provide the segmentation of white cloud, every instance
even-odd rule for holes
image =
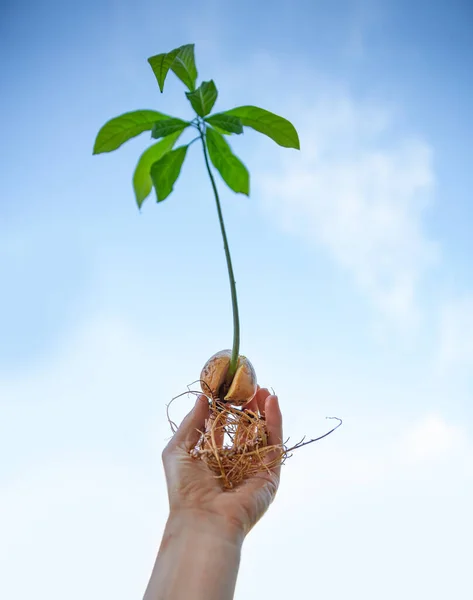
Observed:
[[[101,316],[83,324],[34,370],[25,368],[0,381],[1,421],[0,452],[13,463],[12,477],[2,471],[0,478],[0,571],[5,574],[0,581],[0,597],[17,600],[34,595],[59,600],[72,580],[69,598],[141,597],[151,568],[167,512],[167,500],[159,453],[170,430],[164,416],[164,402],[192,377],[179,371],[195,364],[195,357],[187,357],[182,343],[179,348],[182,361],[172,367],[177,347],[157,355],[158,341],[120,317]],[[366,561],[376,562],[380,543],[394,561],[397,552],[404,552],[405,538],[420,519],[411,506],[422,506],[428,496],[432,511],[443,507],[439,494],[451,494],[448,506],[455,506],[459,520],[466,511],[463,490],[471,481],[471,442],[441,415],[424,417],[413,427],[405,426],[400,417],[349,418],[334,435],[297,453],[284,467],[282,487],[277,501],[245,545],[237,599],[267,593],[276,599],[309,589],[311,575],[304,565],[315,560],[321,565],[319,588],[329,594],[335,569],[343,575],[333,598],[346,597],[352,584],[350,573],[362,571]],[[298,432],[321,426],[319,405],[287,402],[286,433],[295,439]],[[279,560],[281,548],[285,549],[284,566],[289,575],[282,581],[260,576],[273,571],[275,558]],[[292,372],[280,384],[296,398],[303,398],[303,383],[294,384]],[[185,400],[172,408],[176,422],[189,409]],[[438,539],[462,546],[449,530],[436,533]],[[379,598],[379,588],[374,585],[363,597]],[[429,549],[421,537],[417,548],[423,556]],[[409,578],[408,561],[402,565],[403,582]],[[450,555],[443,564],[452,572],[454,556]],[[167,374],[166,382],[159,378],[156,365]],[[330,550],[333,536],[344,541]],[[377,565],[382,576],[389,576],[383,564]],[[378,536],[380,525],[390,544]],[[426,477],[427,465],[436,476]],[[392,524],[393,514],[403,521]],[[267,549],[278,547],[277,555]],[[356,546],[356,553],[344,549]]]
[[[422,276],[438,259],[439,247],[425,230],[423,219],[431,204],[435,183],[432,146],[420,135],[404,128],[399,109],[391,99],[373,99],[357,96],[340,81],[335,81],[326,73],[315,72],[303,64],[273,58],[261,51],[243,64],[213,64],[216,79],[222,83],[221,106],[255,103],[286,117],[295,124],[301,138],[301,153],[279,148],[250,135],[254,154],[247,163],[252,166],[253,191],[257,188],[268,218],[275,220],[284,231],[303,238],[311,245],[322,247],[339,266],[346,270],[379,310],[406,325],[414,324],[419,315],[417,296]],[[248,141],[234,136],[232,144],[240,155],[239,143],[244,143],[243,156],[248,157]]]
[[[142,596],[155,557],[168,508],[160,451],[170,433],[164,406],[186,380],[185,365],[172,365],[177,353],[171,341],[165,347],[148,332],[143,332],[121,316],[104,314],[78,324],[77,330],[66,333],[54,351],[37,363],[0,376],[0,454],[5,458],[0,473],[0,597],[18,600],[33,596],[55,600],[63,599],[66,590],[69,599],[129,598]],[[176,420],[189,409],[190,403],[176,404]],[[180,348],[184,364],[192,365],[192,361],[185,361],[186,349]]]
[[[157,494],[156,480],[137,468],[114,461],[104,461],[95,455],[87,459],[62,461],[57,458],[55,462],[17,477],[16,481],[0,488],[0,528],[2,535],[0,546],[0,597],[12,600],[22,600],[31,596],[59,600],[66,594],[72,600],[87,598],[95,599],[109,597],[122,599],[142,596],[166,514],[166,502],[163,493]]]
[[[440,461],[451,457],[457,452],[463,453],[470,456],[470,461],[472,457],[471,448],[468,443],[467,435],[463,428],[458,426],[449,424],[439,415],[429,415],[420,422],[406,431],[402,438],[399,450],[399,454],[401,458],[405,458],[408,463],[422,463]]]
[[[473,296],[466,296],[452,301],[445,305],[441,311],[440,322],[440,338],[439,355],[438,357],[440,366],[444,371],[453,368],[465,368],[473,371]]]
[[[311,455],[317,455],[316,465],[312,467],[316,476],[307,478],[302,487],[308,485],[310,490],[314,480],[318,481],[326,491],[318,492],[323,496],[342,498],[349,490],[369,489],[373,486],[381,487],[393,481],[400,481],[403,486],[413,477],[419,479],[419,473],[446,467],[456,470],[458,474],[462,467],[462,477],[468,472],[473,477],[473,444],[465,429],[458,425],[450,423],[440,414],[428,414],[421,417],[412,425],[398,418],[389,420],[381,418],[373,419],[364,422],[360,419],[349,420],[344,426],[331,436],[307,448],[298,450],[287,463],[284,473],[294,487],[304,481],[303,473],[310,470]]]
[[[387,598],[445,598],[453,587],[459,598],[471,586],[457,569],[468,562],[464,556],[472,529],[468,518],[473,490],[473,446],[462,430],[441,416],[423,415],[412,427],[401,420],[384,417],[348,420],[333,436],[300,451],[284,466],[281,490],[269,514],[255,530],[244,556],[239,598],[250,597],[254,583],[265,570],[266,559],[271,564],[278,560],[282,562],[286,576],[278,580],[273,597],[303,596],[309,590],[316,590],[316,595],[336,599],[348,596],[368,598]],[[267,549],[278,547],[277,556]]]
[[[301,124],[301,153],[284,153],[280,166],[259,179],[268,214],[276,218],[284,229],[326,249],[337,263],[350,273],[356,282],[381,310],[394,317],[413,320],[416,307],[416,289],[423,272],[435,258],[436,248],[423,229],[422,218],[427,208],[434,181],[431,147],[418,136],[397,133],[394,117],[381,106],[357,101],[346,92],[329,86],[317,90],[318,100],[312,104],[300,105],[291,111]]]
[[[110,314],[102,314],[78,323],[77,329],[66,332],[55,349],[32,365],[25,365],[16,371],[0,374],[0,452],[10,454],[18,462],[52,458],[59,452],[75,452],[79,447],[99,451],[111,445],[123,449],[125,440],[129,452],[144,448],[149,443],[161,445],[170,433],[165,410],[166,403],[181,390],[185,382],[195,380],[195,360],[188,359],[191,343],[184,348],[179,339],[166,341],[165,346],[157,334],[146,333],[121,316]],[[176,419],[185,413],[191,403],[183,402],[175,406]]]

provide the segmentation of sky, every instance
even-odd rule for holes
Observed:
[[[186,43],[195,43],[199,78],[215,80],[219,91],[216,111],[253,103],[290,119],[299,131],[302,151],[284,149],[249,131],[230,143],[251,171],[251,197],[231,194],[218,179],[235,269],[241,313],[242,351],[254,363],[260,384],[279,393],[286,435],[293,441],[326,432],[328,415],[343,418],[343,427],[323,441],[300,450],[284,465],[280,491],[270,511],[246,539],[235,599],[259,597],[358,598],[365,600],[471,598],[473,467],[473,301],[472,170],[473,7],[468,1],[250,1],[182,0],[179,5],[148,1],[6,2],[0,5],[1,108],[0,183],[0,597],[11,600],[79,598],[126,600],[143,595],[167,516],[167,500],[160,453],[170,435],[165,404],[195,381],[211,354],[231,345],[231,304],[217,215],[197,144],[192,147],[172,196],[158,207],[151,196],[138,212],[130,180],[139,154],[151,143],[145,133],[111,154],[91,156],[95,135],[105,121],[128,110],[153,109],[184,118],[191,115],[181,82],[170,77],[161,96],[146,58]],[[177,421],[192,407],[191,398],[174,402],[172,418]]]

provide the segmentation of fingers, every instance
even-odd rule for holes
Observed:
[[[244,409],[242,410],[248,410],[257,413],[258,411],[257,399],[256,399],[260,389],[260,387],[258,384],[256,393],[250,401],[245,404],[242,408]]]
[[[268,435],[268,443],[270,446],[275,445],[281,445],[283,442],[282,415],[279,405],[278,397],[274,395],[269,395],[269,392],[268,395],[265,399],[265,404],[264,408]],[[278,457],[279,452],[275,451],[274,452],[270,452],[266,458],[269,463],[273,460]],[[279,477],[280,471],[280,464],[272,469],[275,474]]]
[[[279,460],[281,456],[280,451],[275,449],[268,452],[262,459],[266,469],[256,474],[243,485],[253,494],[255,493],[259,495],[261,505],[260,510],[261,515],[275,497],[279,485],[280,469]],[[260,409],[260,413],[265,415],[267,434],[268,432],[268,446],[281,445],[283,438],[282,423],[282,417],[277,396],[271,394],[266,390],[261,390],[260,402],[263,404]],[[272,463],[276,463],[276,466],[271,466]]]
[[[244,406],[245,410],[250,410],[257,414],[259,413],[264,419],[264,407],[266,398],[271,394],[267,389],[258,387],[257,392],[251,401]]]
[[[270,392],[265,388],[259,390],[256,396],[256,399],[259,412],[262,418],[265,418],[265,407],[267,398],[270,396]]]
[[[265,398],[269,395],[269,391],[266,389],[261,389],[258,385],[257,391],[253,398],[242,408],[246,412],[252,412],[254,415],[259,416],[264,420],[264,408]],[[247,423],[242,424],[241,428],[239,427],[235,435],[234,443],[236,446],[245,444],[252,439],[256,432],[256,421],[253,427]]]
[[[251,401],[244,408],[260,414],[263,419],[265,419],[268,436],[268,445],[281,445],[283,440],[282,423],[282,417],[277,396],[272,394],[265,388],[258,388],[257,393]],[[275,454],[270,452],[267,463],[274,459]]]
[[[224,430],[226,422],[226,416],[224,412],[219,412],[217,415],[212,417],[207,423],[206,431],[208,431],[213,428],[213,440],[214,444],[217,448],[221,448],[223,446],[224,438]]]
[[[282,444],[283,439],[282,420],[282,416],[279,404],[278,397],[275,395],[270,395],[268,392],[268,395],[265,399],[265,404],[264,411],[266,420],[268,435],[268,441],[270,445],[277,445]]]
[[[197,399],[196,403],[193,409],[184,419],[167,446],[166,450],[170,450],[179,447],[189,451],[196,445],[200,437],[200,432],[204,431],[206,419],[208,418],[209,414],[208,399],[201,394]]]

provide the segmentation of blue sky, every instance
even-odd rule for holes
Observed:
[[[291,119],[301,133],[301,153],[283,149],[249,132],[231,143],[252,172],[252,197],[233,196],[220,185],[237,280],[242,321],[242,350],[254,363],[261,383],[276,388],[284,410],[286,434],[293,438],[324,432],[326,415],[343,416],[345,426],[326,441],[299,453],[286,465],[279,500],[247,541],[236,598],[253,597],[257,575],[272,565],[266,549],[277,544],[288,550],[287,576],[266,581],[263,589],[275,599],[313,590],[326,598],[469,597],[471,585],[466,573],[473,471],[473,311],[471,170],[473,10],[468,2],[276,2],[182,2],[177,9],[150,2],[8,3],[1,8],[0,35],[3,89],[0,99],[2,125],[0,227],[0,450],[6,459],[0,472],[0,566],[9,575],[0,582],[0,594],[13,600],[27,597],[36,578],[35,594],[53,600],[62,597],[64,584],[75,575],[73,561],[82,565],[82,578],[71,598],[132,597],[142,593],[166,515],[166,501],[159,455],[168,433],[164,404],[196,379],[207,357],[231,343],[231,306],[216,213],[198,147],[193,146],[172,197],[158,207],[150,197],[140,214],[135,205],[130,180],[138,156],[150,142],[144,134],[110,155],[91,156],[95,134],[107,119],[132,109],[149,108],[182,116],[190,114],[181,83],[170,78],[161,96],[145,58],[185,43],[195,42],[200,78],[214,78],[219,88],[218,109],[254,103]],[[176,420],[191,406],[184,401],[176,409]],[[33,576],[24,579],[25,563]]]

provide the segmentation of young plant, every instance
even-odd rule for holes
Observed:
[[[151,131],[151,137],[159,141],[147,148],[139,158],[133,177],[133,185],[137,204],[140,208],[154,187],[158,204],[170,195],[179,176],[190,146],[195,141],[201,142],[205,166],[214,194],[224,249],[230,285],[233,314],[233,342],[231,351],[221,351],[211,358],[202,371],[201,380],[205,388],[204,392],[236,405],[242,405],[249,401],[256,391],[256,376],[250,362],[240,354],[240,326],[236,286],[231,257],[218,191],[211,165],[217,170],[225,183],[233,192],[249,195],[250,187],[250,177],[247,168],[232,151],[226,137],[243,133],[245,127],[249,127],[267,136],[282,147],[300,149],[299,138],[294,126],[287,120],[264,109],[254,106],[242,106],[225,111],[211,114],[218,95],[217,87],[213,80],[202,82],[197,88],[197,72],[194,53],[194,44],[188,44],[166,53],[159,54],[148,59],[162,93],[166,78],[171,70],[187,88],[186,96],[195,113],[195,117],[189,121],[151,110],[139,110],[123,114],[107,122],[100,130],[95,141],[93,153],[97,154],[114,151],[128,140],[146,131]],[[174,147],[182,134],[189,129],[194,130],[197,136],[188,143]]]
[[[170,195],[179,176],[190,146],[196,141],[201,143],[205,166],[214,195],[224,248],[230,285],[233,314],[233,349],[219,351],[206,362],[200,377],[201,389],[210,401],[210,415],[207,427],[191,454],[205,461],[226,488],[232,488],[248,477],[282,462],[293,450],[318,440],[327,435],[287,448],[282,444],[275,446],[269,445],[264,417],[249,408],[257,390],[256,374],[249,360],[240,354],[240,327],[236,287],[230,251],[217,187],[211,164],[218,172],[231,191],[249,196],[249,171],[232,151],[226,137],[243,133],[245,127],[249,127],[269,137],[282,147],[299,149],[299,138],[294,126],[287,120],[264,109],[254,106],[243,106],[212,114],[218,93],[214,80],[204,81],[198,86],[193,44],[188,44],[148,59],[162,93],[167,75],[171,71],[187,86],[186,96],[195,113],[195,117],[189,121],[151,110],[139,110],[123,114],[107,122],[100,130],[95,141],[94,154],[114,151],[128,140],[148,130],[153,139],[159,140],[144,151],[139,159],[133,175],[133,185],[137,204],[140,208],[154,187],[158,204]],[[182,134],[191,129],[197,135],[189,142],[175,147]],[[230,443],[222,443],[226,438]]]

